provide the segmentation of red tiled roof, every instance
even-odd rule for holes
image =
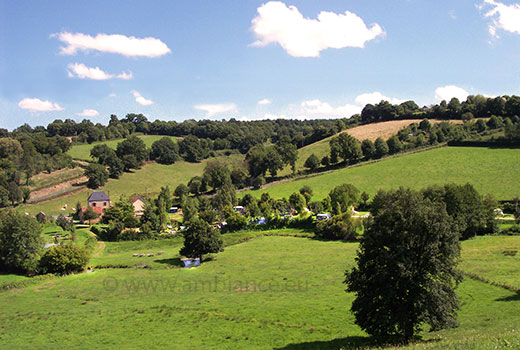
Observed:
[[[133,197],[130,201],[131,205],[132,204],[138,200],[141,199],[144,203],[144,199],[139,195],[137,195]]]

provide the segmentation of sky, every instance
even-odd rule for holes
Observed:
[[[0,0],[0,127],[11,130],[23,124],[46,125],[56,119],[90,120],[107,124],[111,113],[123,118],[127,113],[142,113],[150,120],[221,119],[330,118],[348,117],[360,112],[365,104],[389,100],[392,104],[414,99],[421,107],[456,97],[463,101],[467,95],[482,94],[486,96],[520,95],[520,2],[487,0],[384,0],[256,1],[250,0],[92,1],[14,1]]]

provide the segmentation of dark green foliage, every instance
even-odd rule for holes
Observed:
[[[491,200],[484,200],[478,193],[471,184],[462,185],[448,184],[442,187],[434,186],[428,188],[423,191],[426,198],[444,203],[448,214],[453,218],[453,230],[459,233],[461,239],[466,239],[474,236],[478,234],[492,233],[496,231],[494,224],[494,209],[497,205]]]
[[[310,171],[314,171],[319,167],[320,163],[320,161],[318,157],[313,153],[307,158],[304,164],[304,167],[308,168]]]
[[[254,189],[260,189],[265,183],[265,179],[264,177],[260,175],[253,179],[252,184]]]
[[[188,184],[189,193],[194,194],[192,195],[197,195],[200,193],[201,193],[202,182],[202,178],[200,176],[196,176],[192,178],[191,178]]]
[[[239,167],[235,167],[231,172],[231,181],[234,186],[239,189],[248,186],[249,182],[249,177],[246,169]]]
[[[164,137],[154,142],[151,147],[151,158],[156,160],[158,163],[165,164],[172,164],[178,159],[179,147],[177,143],[173,141],[170,137]]]
[[[331,153],[331,159],[339,157],[343,158],[344,162],[352,163],[358,161],[363,155],[360,142],[349,134],[345,132],[340,134],[336,138],[331,139],[330,143]]]
[[[396,135],[392,135],[387,141],[387,143],[390,155],[391,154],[393,154],[401,152],[403,149],[403,145],[399,139]]]
[[[344,184],[337,186],[329,193],[330,203],[332,210],[335,214],[340,214],[349,211],[352,205],[356,205],[359,201],[359,191],[354,185],[350,184]]]
[[[231,184],[231,173],[229,169],[225,163],[219,161],[213,160],[208,162],[203,172],[203,178],[206,179],[207,184],[211,186],[215,190],[221,187],[225,184]]]
[[[188,197],[183,204],[183,208],[182,206],[184,219],[185,222],[190,221],[194,218],[198,216],[199,205],[199,201],[195,198]]]
[[[224,210],[225,221],[226,221],[227,225],[223,226],[223,230],[225,230],[225,232],[232,232],[240,230],[246,228],[248,224],[248,221],[246,217],[237,212],[236,212],[230,208],[228,208]]]
[[[228,206],[235,206],[237,203],[236,193],[233,185],[228,183],[224,185],[218,189],[216,195],[213,197],[212,202],[215,209],[221,210]]]
[[[223,242],[219,230],[213,230],[211,226],[205,221],[198,219],[194,219],[189,222],[186,230],[184,233],[184,245],[180,251],[181,255],[191,258],[197,257],[202,259],[202,255],[210,253],[218,253],[219,251],[223,251]]]
[[[209,148],[206,142],[200,142],[206,140],[199,140],[199,138],[193,135],[187,135],[179,144],[179,149],[180,153],[184,156],[184,159],[190,162],[197,162],[208,157],[209,153]]]
[[[250,194],[246,194],[240,201],[239,203],[245,208],[247,214],[251,217],[256,217],[261,215],[262,214],[260,209],[258,205],[258,201],[255,197]]]
[[[40,260],[40,268],[43,273],[65,274],[82,271],[87,266],[89,259],[89,254],[86,249],[70,245],[61,245],[59,246],[54,246],[45,251]]]
[[[293,208],[297,211],[295,212],[301,213],[304,209],[306,205],[306,199],[301,193],[295,192],[289,197],[289,203],[290,203],[292,208]]]
[[[431,124],[428,119],[423,119],[419,124],[419,129],[423,130],[424,131],[430,131],[431,127]]]
[[[318,222],[316,226],[314,231],[317,237],[327,239],[336,240],[351,241],[357,239],[356,225],[354,221],[351,216],[351,212],[347,212],[342,214],[334,216],[330,219]]]
[[[378,137],[375,142],[376,153],[376,157],[379,158],[380,158],[388,154],[389,150],[388,144],[382,138]]]
[[[366,139],[362,141],[361,146],[362,152],[365,159],[371,159],[375,157],[376,155],[376,149],[375,145],[371,140],[367,139]]]
[[[402,188],[396,191],[388,192],[380,191],[374,198],[372,206],[373,219],[362,237],[355,268],[346,272],[347,291],[355,293],[356,297],[351,308],[357,323],[363,330],[380,340],[392,339],[408,342],[418,332],[423,324],[429,324],[432,330],[436,330],[456,325],[456,312],[459,306],[458,298],[454,290],[462,276],[456,269],[460,251],[458,235],[451,227],[451,220],[443,204],[424,199],[420,193]]]
[[[305,198],[306,204],[309,204],[311,200],[313,193],[313,191],[311,187],[307,185],[304,185],[299,191]]]
[[[88,179],[87,187],[94,189],[103,186],[107,182],[109,175],[104,166],[99,164],[89,164],[85,170],[85,175]]]
[[[41,237],[41,228],[38,222],[34,219],[14,211],[4,211],[0,213],[0,271],[7,271],[28,273],[36,271],[38,262],[44,243]]]
[[[204,210],[200,211],[198,215],[200,219],[206,222],[211,225],[215,223],[217,221],[219,213],[217,211],[208,209],[206,210]]]
[[[134,135],[127,138],[118,144],[116,149],[116,153],[122,160],[125,165],[125,169],[135,169],[140,167],[148,157],[148,152],[145,145],[143,140]]]
[[[179,198],[183,198],[184,196],[188,195],[189,191],[189,188],[184,184],[180,184],[175,188],[174,193],[174,195]]]

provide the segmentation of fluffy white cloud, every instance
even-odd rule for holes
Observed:
[[[320,101],[318,98],[314,100],[304,101],[301,103],[301,107],[300,114],[304,115],[299,117],[300,119],[308,115],[312,116],[331,117],[350,117],[355,114],[361,112],[361,107],[354,105],[347,104],[343,106],[333,107],[328,103]]]
[[[51,35],[51,37],[56,37],[68,46],[60,47],[60,53],[66,55],[73,55],[80,51],[91,51],[91,50],[110,53],[115,53],[130,57],[144,56],[145,57],[159,57],[171,52],[167,45],[159,39],[151,37],[139,38],[117,34],[112,35],[100,33],[94,37],[83,33],[76,33],[62,32]]]
[[[358,96],[355,98],[355,102],[360,105],[364,106],[368,104],[375,104],[379,103],[384,100],[389,102],[392,104],[400,104],[406,101],[401,99],[388,97],[383,95],[379,92],[375,92],[362,94]]]
[[[493,6],[493,9],[485,13],[485,17],[489,17],[492,18],[492,24],[489,25],[489,31],[492,36],[498,37],[497,29],[502,29],[509,32],[513,33],[520,34],[520,4],[515,4],[507,5],[500,2],[495,1],[491,0],[484,0],[484,3]]]
[[[51,111],[60,111],[64,109],[56,103],[53,103],[49,101],[43,101],[37,98],[25,98],[19,102],[18,105],[20,108],[34,112]]]
[[[99,115],[99,112],[97,110],[91,109],[84,109],[81,113],[77,113],[78,116],[85,117],[94,117]]]
[[[105,72],[98,67],[92,68],[80,63],[68,64],[68,77],[72,78],[76,77],[81,79],[104,80],[115,78],[126,80],[129,80],[133,78],[133,73],[129,71],[130,72],[123,72],[117,75],[110,74]]]
[[[378,24],[372,24],[369,28],[360,17],[348,11],[343,14],[323,11],[318,14],[317,19],[304,18],[295,6],[287,7],[284,3],[277,1],[270,1],[257,8],[258,14],[252,21],[252,30],[258,39],[251,45],[262,47],[272,43],[278,43],[286,50],[289,55],[297,57],[318,57],[321,51],[330,48],[337,48],[354,47],[363,48],[365,43],[385,33]]]
[[[272,101],[266,98],[263,99],[259,101],[258,102],[259,105],[264,105],[271,104],[272,102]]]
[[[204,104],[202,105],[198,105],[194,106],[195,109],[205,111],[206,113],[206,117],[209,118],[217,114],[221,113],[234,111],[235,113],[237,110],[237,108],[235,104]]]
[[[454,85],[449,85],[442,87],[438,87],[435,91],[435,98],[439,101],[445,100],[449,102],[453,97],[455,97],[461,101],[465,101],[469,94],[467,91],[462,88],[458,87]]]
[[[135,91],[132,92],[132,93],[135,98],[136,102],[144,106],[150,105],[154,103],[152,100],[149,100],[143,97],[139,92]]]

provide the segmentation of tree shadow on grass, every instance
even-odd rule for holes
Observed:
[[[507,297],[499,298],[495,300],[497,301],[502,301],[506,302],[513,301],[520,301],[520,290],[514,294]]]
[[[276,348],[276,350],[301,350],[306,349],[311,350],[316,350],[341,349],[346,350],[371,349],[375,347],[380,348],[402,346],[402,344],[396,343],[381,343],[372,337],[354,336],[349,336],[351,337],[339,338],[328,341],[316,341],[293,344],[289,344],[280,348]],[[437,342],[441,339],[420,340],[420,337],[411,342],[416,344],[421,343],[423,344]]]
[[[160,259],[154,260],[154,262],[164,264],[171,265],[169,266],[183,267],[184,265],[180,259],[181,258],[176,257],[174,258]]]

